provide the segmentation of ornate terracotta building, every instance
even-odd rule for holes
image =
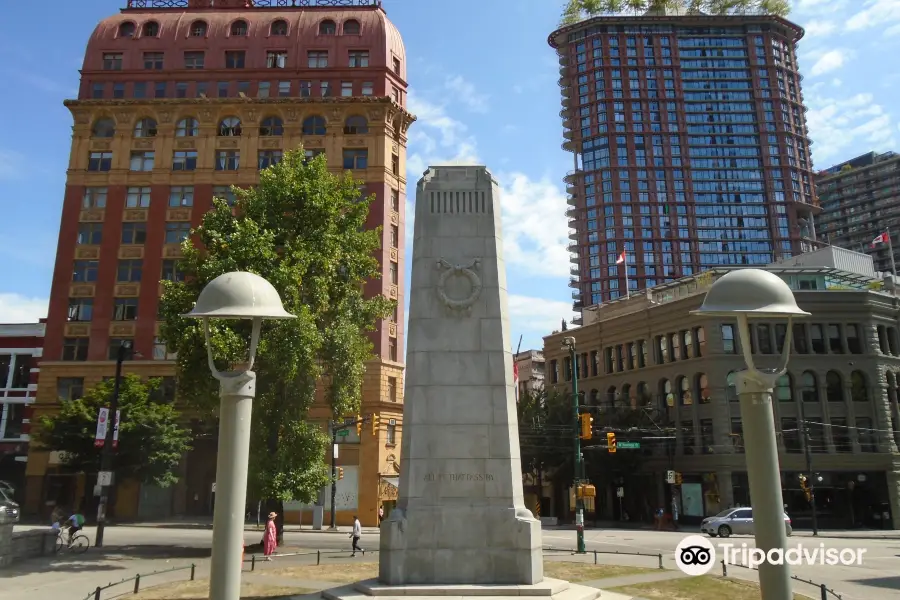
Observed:
[[[402,39],[377,0],[129,0],[125,10],[100,22],[87,44],[78,99],[65,102],[75,120],[36,410],[51,412],[76,384],[86,388],[113,374],[115,351],[124,340],[132,341],[135,352],[124,372],[166,378],[162,393],[174,395],[174,362],[159,342],[157,316],[161,280],[177,278],[181,243],[210,207],[213,196],[233,199],[230,186],[254,186],[260,170],[278,161],[284,151],[302,145],[309,155],[324,153],[333,172],[349,170],[366,183],[364,193],[375,195],[368,224],[383,229],[382,278],[366,284],[367,295],[381,294],[398,301],[398,311],[371,335],[377,357],[368,366],[363,392],[363,413],[381,414],[380,429],[344,439],[338,461],[345,475],[339,483],[338,521],[345,522],[356,512],[366,526],[374,524],[381,500],[390,500],[395,459],[399,454],[399,427],[402,417],[402,332],[406,132],[415,117],[406,111],[406,59]],[[130,482],[120,482],[115,510],[120,518],[144,518],[183,514],[211,514],[215,473],[215,427],[205,436],[196,422],[198,438],[182,465],[182,481],[171,491]],[[50,452],[32,449],[27,468],[27,510],[37,512],[59,497],[91,509],[93,477],[62,476]],[[327,427],[328,411],[323,403],[310,417]]]

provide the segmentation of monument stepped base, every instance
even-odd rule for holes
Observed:
[[[523,597],[545,600],[594,600],[602,595],[600,590],[591,587],[574,584],[559,579],[545,578],[541,583],[530,585],[445,585],[441,584],[427,585],[384,585],[376,579],[365,580],[350,585],[323,591],[321,596],[326,600],[403,600],[432,599],[436,597],[452,597],[456,600],[466,600],[470,598],[480,600],[519,600]]]

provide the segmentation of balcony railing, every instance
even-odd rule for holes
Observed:
[[[290,8],[295,7],[299,8],[318,7],[377,7],[381,5],[381,0],[248,0],[249,8]],[[127,9],[181,9],[188,8],[193,4],[201,4],[193,0],[127,0]],[[219,3],[215,0],[209,0],[205,7],[215,9]]]

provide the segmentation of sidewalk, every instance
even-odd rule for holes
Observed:
[[[812,531],[806,529],[796,530],[792,531],[794,537],[811,537],[841,539],[895,539],[900,540],[900,530],[864,529],[820,530],[818,536],[813,536]],[[611,530],[627,531],[672,532],[687,534],[699,533],[699,525],[682,525],[676,530],[669,529],[657,530],[654,524],[630,523],[598,521],[585,526],[585,532]],[[543,525],[542,530],[572,531],[576,530],[575,524],[565,524],[561,525]]]

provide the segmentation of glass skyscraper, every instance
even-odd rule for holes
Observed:
[[[574,309],[624,297],[627,280],[630,293],[717,266],[764,264],[802,252],[816,238],[812,219],[818,212],[795,47],[804,30],[782,18],[766,15],[714,16],[700,15],[676,16],[596,17],[555,31],[548,40],[559,54],[564,126],[564,149],[574,153],[574,168],[566,177],[569,208]]]

